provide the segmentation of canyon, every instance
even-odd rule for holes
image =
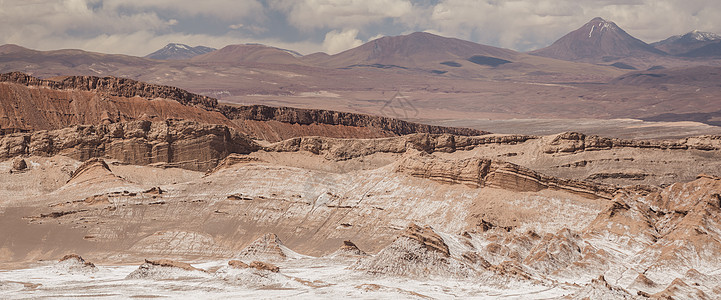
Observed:
[[[66,77],[61,80],[43,80],[15,73],[2,75],[0,86],[12,96],[3,96],[4,133],[0,138],[0,221],[2,230],[0,293],[53,296],[67,295],[52,286],[75,277],[73,293],[95,290],[102,295],[114,295],[102,285],[118,285],[125,295],[144,295],[138,288],[157,280],[174,282],[166,289],[150,288],[151,296],[173,295],[193,284],[218,295],[284,295],[291,289],[317,296],[344,294],[359,296],[445,297],[450,295],[427,288],[427,280],[438,280],[438,286],[467,285],[454,293],[463,296],[485,294],[509,297],[521,290],[534,293],[532,297],[605,298],[714,298],[721,294],[717,268],[720,251],[719,200],[721,136],[691,136],[679,139],[651,140],[608,138],[574,132],[548,135],[494,134],[477,130],[424,125],[383,117],[319,110],[256,106],[227,106],[209,98],[174,88],[112,78]],[[51,103],[41,112],[26,112],[33,103]],[[45,279],[24,278],[28,272],[42,272]],[[96,284],[81,278],[101,278]],[[306,271],[321,267],[320,274]]]
[[[220,49],[172,44],[146,58],[72,50],[37,51],[13,45],[0,46],[0,84],[0,297],[9,299],[79,297],[106,298],[480,298],[543,299],[717,299],[721,297],[721,132],[717,57],[684,57],[682,51],[714,45],[712,40],[685,45],[681,36],[652,46],[634,38],[612,22],[597,18],[545,49],[524,53],[421,32],[395,37],[383,37],[338,54],[309,54],[256,44],[226,46]]]

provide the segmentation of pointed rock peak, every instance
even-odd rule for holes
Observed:
[[[284,250],[284,246],[276,234],[272,233],[269,233],[257,239],[246,247],[239,253],[238,258],[248,258],[277,259],[286,259],[288,256]]]
[[[94,264],[90,262],[86,262],[80,255],[76,254],[69,254],[64,256],[58,261],[61,262],[72,260],[80,262],[87,265],[94,266]]]
[[[351,254],[358,255],[367,255],[365,251],[360,250],[352,241],[348,240],[346,240],[339,250],[340,251]]]
[[[92,158],[87,160],[76,169],[72,174],[69,182],[74,181],[83,176],[84,174],[94,172],[108,173],[112,173],[112,172],[107,164],[103,159],[99,158]]]
[[[697,41],[706,42],[710,41],[721,40],[721,36],[717,34],[709,32],[703,32],[696,30],[694,30],[682,36],[682,38],[687,39],[692,39]]]
[[[59,260],[57,265],[62,271],[70,273],[90,273],[98,271],[97,267],[91,262],[87,261],[80,256],[76,254],[68,254],[63,257]]]
[[[439,252],[445,256],[449,258],[450,254],[448,245],[444,241],[441,236],[437,233],[429,226],[421,227],[417,225],[412,223],[401,233],[400,237],[403,237],[420,242],[426,249]]]
[[[595,36],[598,36],[604,32],[611,30],[615,30],[618,28],[616,24],[612,22],[604,20],[603,18],[597,17],[588,22],[584,27],[590,27],[588,37],[591,38]]]

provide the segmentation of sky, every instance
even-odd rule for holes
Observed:
[[[320,51],[335,54],[382,36],[392,36],[422,31],[520,51],[529,51],[547,46],[565,34],[580,27],[596,16],[614,22],[633,36],[650,43],[693,30],[721,33],[721,1],[715,0],[201,0],[0,0],[0,44],[14,44],[38,50],[73,49],[144,56],[172,42],[220,48],[229,44],[260,43],[308,54]]]

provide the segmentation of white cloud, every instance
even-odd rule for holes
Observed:
[[[288,22],[296,27],[304,30],[308,30],[320,28],[358,28],[381,21],[388,18],[401,18],[413,12],[413,6],[411,2],[407,0],[303,0],[299,1],[295,0],[269,0],[270,7],[283,12],[287,14]]]
[[[721,1],[711,0],[418,0],[216,0],[201,1],[181,0],[60,0],[47,1],[29,0],[0,0],[0,44],[13,43],[36,49],[80,48],[97,51],[144,55],[170,42],[219,47],[234,43],[258,42],[308,53],[322,49],[334,53],[360,44],[361,40],[402,32],[427,31],[482,43],[525,51],[545,46],[597,16],[613,21],[633,35],[649,43],[696,29],[721,33]]]
[[[356,39],[359,31],[356,29],[347,29],[339,32],[339,31],[334,30],[327,33],[323,42],[323,48],[326,53],[331,54],[335,54],[363,44],[362,40]]]
[[[593,18],[599,16],[615,22],[631,34],[647,42],[653,42],[675,34],[681,34],[695,29],[718,32],[721,27],[721,1],[705,0],[680,1],[676,0],[587,0],[583,1],[571,0],[521,0],[509,1],[443,0],[434,6],[425,25],[430,29],[434,29],[441,34],[519,50],[527,50],[547,46],[559,37],[581,26]]]
[[[170,11],[182,16],[207,16],[226,21],[238,20],[242,18],[259,19],[263,19],[263,7],[261,3],[255,0],[205,0],[201,1],[189,0],[106,0],[102,2],[104,7],[111,10],[117,10],[121,8],[127,8],[141,10],[155,10]]]

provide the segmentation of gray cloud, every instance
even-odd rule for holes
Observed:
[[[0,44],[13,43],[36,49],[80,48],[93,51],[145,55],[171,42],[218,47],[235,43],[258,42],[308,53],[319,51],[338,52],[379,36],[424,31],[466,39],[481,43],[524,51],[542,47],[597,16],[613,21],[633,35],[649,43],[696,29],[721,33],[721,1],[711,0],[435,0],[217,0],[200,1],[180,0],[60,0],[50,1],[0,0]]]

